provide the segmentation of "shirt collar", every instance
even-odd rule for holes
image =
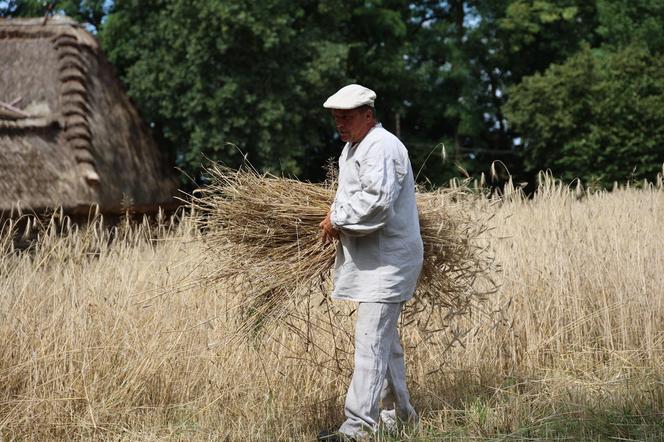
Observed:
[[[369,130],[362,139],[354,143],[349,143],[349,148],[352,149],[356,148],[356,147],[363,142],[372,130],[378,127],[382,127],[382,124],[379,122],[377,122],[373,127],[369,129]]]

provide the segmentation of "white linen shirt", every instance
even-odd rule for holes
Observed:
[[[341,232],[335,262],[333,298],[364,302],[383,302],[390,303],[403,302],[412,298],[423,262],[423,250],[415,194],[415,183],[407,150],[398,138],[377,124],[357,145],[346,144],[339,159],[339,172],[337,193],[331,208],[331,224]]]

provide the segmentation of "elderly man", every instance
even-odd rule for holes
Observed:
[[[398,138],[383,128],[375,119],[374,102],[376,95],[372,90],[356,84],[351,84],[339,90],[324,103],[325,108],[331,109],[340,138],[346,143],[339,159],[339,181],[336,196],[327,216],[320,224],[324,241],[338,240],[332,298],[359,302],[355,330],[355,367],[345,404],[346,420],[335,435],[321,436],[322,440],[360,439],[377,430],[380,419],[391,428],[398,421],[415,423],[419,419],[411,403],[405,380],[404,358],[397,327],[400,313],[405,302],[412,297],[422,265],[423,253],[415,195],[415,183],[407,150]]]

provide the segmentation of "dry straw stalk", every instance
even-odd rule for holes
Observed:
[[[334,182],[315,184],[260,173],[248,167],[233,170],[214,164],[208,169],[210,184],[192,196],[192,205],[199,214],[198,225],[205,233],[204,240],[211,255],[221,259],[217,271],[209,279],[226,282],[245,297],[241,326],[247,330],[256,330],[257,326],[289,316],[302,301],[309,302],[313,293],[323,293],[321,304],[325,303],[335,252],[334,245],[322,243],[319,223],[326,215],[334,196]],[[457,315],[470,315],[497,287],[488,277],[494,262],[478,240],[487,228],[486,221],[469,215],[473,198],[464,187],[451,190],[418,193],[417,198],[425,252],[423,269],[411,312],[427,312],[427,315],[410,315],[424,330],[432,313],[448,318]],[[478,279],[486,280],[488,284],[478,284]]]

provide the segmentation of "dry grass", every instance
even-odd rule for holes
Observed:
[[[317,370],[310,361],[329,368],[333,356],[342,361],[350,350],[348,336],[310,326],[310,341],[299,339],[293,332],[302,328],[285,323],[249,343],[234,338],[243,296],[206,281],[217,267],[187,218],[161,222],[161,227],[125,226],[110,234],[98,225],[63,237],[45,230],[33,250],[13,253],[6,239],[0,261],[0,429],[1,439],[216,440],[311,440],[319,428],[341,422],[346,367]],[[475,217],[492,216],[495,229],[482,234],[502,268],[500,291],[490,301],[489,309],[501,310],[501,320],[466,323],[464,317],[448,325],[448,330],[471,330],[459,345],[442,354],[437,345],[424,342],[416,327],[404,327],[408,372],[414,401],[424,418],[419,440],[505,438],[574,439],[611,437],[658,440],[663,436],[664,385],[664,273],[664,192],[661,188],[627,189],[578,197],[575,192],[549,181],[532,201],[509,191],[501,205],[479,198],[472,210]],[[350,329],[352,305],[336,303],[340,330]],[[313,302],[299,304],[303,316],[330,314]],[[324,346],[325,353],[311,346],[311,341]]]
[[[305,183],[292,179],[260,174],[248,166],[239,170],[226,169],[213,163],[208,170],[209,184],[192,196],[191,203],[197,216],[194,221],[204,234],[201,238],[211,259],[217,259],[215,272],[204,276],[208,284],[222,283],[228,290],[241,295],[245,300],[238,309],[240,320],[238,336],[265,332],[269,327],[278,327],[285,322],[309,344],[324,352],[324,343],[312,342],[312,328],[324,328],[332,333],[344,314],[332,305],[327,295],[331,290],[331,271],[334,262],[335,244],[322,244],[319,223],[326,216],[334,196],[335,181],[318,184]],[[487,221],[472,211],[476,198],[466,186],[417,195],[424,254],[423,268],[415,299],[406,312],[405,321],[413,323],[428,340],[436,339],[447,347],[452,343],[446,326],[441,326],[441,321],[451,323],[455,316],[479,315],[486,300],[497,291],[492,276],[495,271],[494,262],[480,238],[488,230]],[[322,324],[320,315],[311,317],[312,307],[317,305],[327,312],[327,324]],[[302,304],[310,306],[303,313]],[[435,337],[431,333],[444,333]],[[334,361],[337,366],[344,361]]]

